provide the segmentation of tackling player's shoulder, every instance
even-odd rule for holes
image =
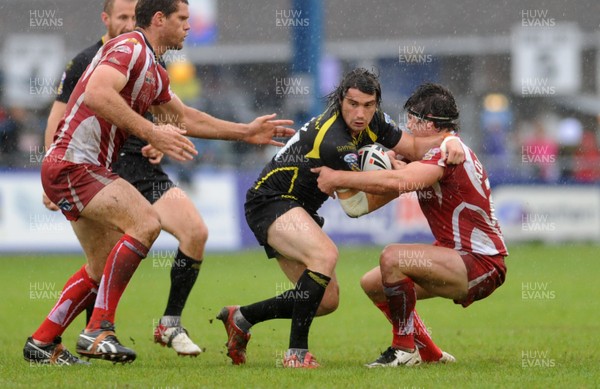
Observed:
[[[66,69],[67,73],[71,68],[77,67],[75,66],[86,68],[92,61],[92,60],[98,51],[103,45],[102,40],[99,41],[83,50],[74,57],[71,62],[67,65]]]

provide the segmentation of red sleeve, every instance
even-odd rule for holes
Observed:
[[[437,165],[442,167],[446,167],[445,161],[441,160],[441,149],[438,147],[429,150],[423,157],[419,162],[432,165]]]
[[[144,50],[142,46],[136,38],[130,38],[126,40],[116,42],[109,47],[105,47],[104,52],[99,64],[108,65],[114,68],[124,75],[129,81],[130,74],[140,57],[140,53]]]

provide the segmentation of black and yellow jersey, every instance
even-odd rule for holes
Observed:
[[[365,130],[360,133],[357,137],[353,137],[340,112],[331,107],[327,111],[305,124],[278,152],[262,171],[258,179],[248,191],[276,194],[280,198],[296,201],[309,212],[316,212],[328,196],[319,190],[317,183],[317,175],[309,170],[314,167],[325,166],[338,170],[360,170],[357,151],[360,147],[376,142],[388,148],[395,148],[401,137],[402,133],[390,117],[381,110],[377,110],[373,118]]]

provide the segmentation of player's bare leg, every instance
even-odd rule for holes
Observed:
[[[468,286],[467,269],[460,255],[454,250],[442,247],[420,244],[394,244],[388,246],[382,251],[380,261],[383,284],[398,282],[409,276],[429,297],[435,296],[458,300],[465,298],[468,292]]]
[[[84,239],[92,234],[94,223],[115,227],[124,233],[109,253],[100,283],[93,314],[85,330],[79,337],[77,344],[77,352],[84,356],[110,360],[114,362],[131,362],[137,357],[134,351],[121,345],[114,334],[114,319],[117,306],[121,296],[140,262],[147,254],[149,248],[160,232],[160,219],[151,206],[134,187],[122,179],[117,179],[96,194],[81,213],[81,217],[90,221],[88,232],[80,229],[79,233],[84,235]],[[96,260],[90,258],[94,263],[90,268],[97,268]]]
[[[203,258],[205,246],[208,236],[208,228],[193,203],[184,191],[174,186],[161,196],[153,205],[160,217],[163,230],[168,232],[175,236],[179,242],[178,251],[175,255],[170,273],[171,283],[170,291],[166,309],[154,333],[154,341],[162,345],[172,347],[180,355],[198,356],[203,350],[191,340],[186,330],[181,323],[181,316],[185,305],[198,276]]]
[[[415,337],[415,329],[424,326],[416,314],[415,308],[418,287],[424,297],[438,296],[460,300],[467,296],[467,275],[466,268],[461,258],[456,251],[445,248],[427,245],[414,245],[394,244],[386,247],[381,254],[380,262],[383,290],[386,298],[394,333],[391,347],[376,361],[368,366],[395,366],[399,365],[412,366],[421,362],[421,358],[416,346]]]
[[[87,258],[87,264],[70,277],[63,289],[58,301],[40,326],[28,340],[24,348],[24,356],[26,360],[37,363],[67,365],[78,364],[83,362],[71,354],[61,343],[61,335],[74,319],[87,307],[94,305],[98,286],[108,254],[122,234],[110,228],[82,218],[71,224],[78,238]]]
[[[236,337],[241,339],[241,334],[247,334],[246,344],[249,337],[249,330],[252,325],[264,321],[277,318],[292,318],[289,349],[284,362],[284,366],[293,367],[315,367],[319,365],[308,351],[308,332],[313,318],[321,304],[322,315],[337,309],[338,301],[338,286],[333,274],[339,252],[334,244],[304,209],[297,207],[291,209],[273,222],[268,231],[268,243],[279,253],[278,262],[288,277],[296,283],[294,287],[272,298],[239,308],[230,306],[230,312],[225,312],[227,317],[233,317],[233,324],[225,325]],[[229,347],[233,337],[229,336],[228,348],[230,355],[243,355],[239,363],[245,362],[245,342],[242,347]],[[324,294],[328,299],[322,304]]]

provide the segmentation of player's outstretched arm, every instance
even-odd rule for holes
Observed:
[[[276,114],[262,116],[247,124],[231,122],[216,118],[206,113],[184,105],[178,97],[174,95],[168,103],[152,107],[152,113],[158,118],[186,130],[188,136],[207,139],[238,140],[253,144],[267,144],[279,146],[284,145],[272,139],[275,137],[288,137],[294,134],[295,130],[285,127],[294,123],[290,120],[275,120]]]
[[[127,80],[125,76],[117,70],[107,65],[99,65],[91,75],[86,88],[84,101],[86,105],[102,118],[136,136],[147,141],[156,148],[175,160],[183,161],[192,159],[197,153],[192,142],[183,135],[185,131],[169,124],[163,125],[155,125],[131,109],[119,93],[125,87]]]

